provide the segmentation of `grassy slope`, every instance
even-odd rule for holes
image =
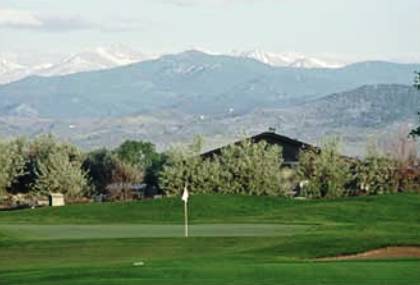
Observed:
[[[205,195],[193,196],[191,200],[191,223],[196,224],[248,223],[297,224],[312,225],[309,231],[295,233],[291,236],[249,237],[204,237],[185,240],[181,238],[159,238],[59,240],[37,241],[36,237],[16,235],[12,238],[4,233],[5,225],[31,223],[52,225],[81,224],[106,224],[110,225],[143,224],[178,224],[182,222],[182,205],[178,199],[169,199],[123,204],[110,204],[74,205],[58,209],[42,209],[0,213],[0,284],[57,284],[57,280],[62,284],[156,284],[309,284],[411,284],[420,283],[420,261],[416,261],[314,262],[306,261],[314,257],[361,251],[387,245],[420,244],[420,195],[402,194],[376,197],[367,197],[329,201],[295,201],[264,197]],[[141,260],[145,261],[145,267],[133,267],[132,263]]]
[[[340,199],[332,201],[303,201],[291,200],[269,197],[257,197],[237,195],[195,195],[189,202],[191,223],[201,224],[206,223],[295,223],[317,223],[345,223],[368,224],[379,222],[420,222],[420,217],[417,211],[420,209],[420,196],[415,194],[396,194],[390,195]],[[183,204],[179,198],[167,198],[169,199],[142,201],[144,202],[95,204],[83,205],[72,205],[61,208],[47,208],[9,212],[0,212],[0,223],[74,224],[123,224],[181,224],[183,220]]]

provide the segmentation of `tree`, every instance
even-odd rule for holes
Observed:
[[[300,153],[299,162],[299,169],[298,171],[301,179],[306,181],[301,193],[304,196],[311,198],[335,198],[343,196],[346,194],[346,185],[350,182],[351,178],[350,164],[339,154],[339,143],[337,139],[328,139],[322,143],[321,151],[312,149],[306,150]]]
[[[143,171],[132,165],[132,164],[122,160],[114,153],[105,149],[102,149],[93,151],[88,154],[84,162],[82,167],[88,174],[93,187],[92,188],[92,194],[105,194],[112,200],[127,200],[129,192],[133,185],[141,183],[143,180]]]
[[[24,173],[24,169],[25,161],[22,151],[21,144],[21,140],[15,140],[10,142],[0,141],[0,196],[4,195],[9,187]]]
[[[127,140],[118,147],[115,152],[120,159],[128,163],[141,169],[145,169],[151,165],[152,165],[153,161],[159,160],[159,155],[156,151],[155,147],[152,143],[148,142],[139,141]]]
[[[416,72],[416,76],[414,84],[414,88],[415,86],[419,91],[420,89],[420,72]],[[418,128],[412,130],[410,134],[411,136],[415,137],[419,137],[420,135],[420,126],[416,127]],[[420,121],[420,111],[418,114]]]
[[[158,153],[156,149],[155,145],[149,142],[139,141],[127,140],[118,147],[115,151],[119,159],[137,168],[144,173],[144,182],[150,185],[158,185],[158,179],[159,173],[162,169],[163,165],[165,161],[165,156]]]
[[[60,142],[50,135],[41,136],[32,141],[29,146],[28,157],[27,171],[33,181],[30,184],[31,189],[37,193],[46,194],[52,192],[57,192],[62,193],[71,198],[75,198],[88,190],[88,184],[86,172],[81,168],[84,157],[80,150],[70,144]]]
[[[89,177],[93,187],[92,188],[93,194],[105,194],[107,191],[106,187],[113,182],[113,173],[115,168],[117,157],[111,152],[106,149],[100,149],[88,153],[82,165],[82,167]]]
[[[55,151],[48,155],[47,159],[38,161],[37,166],[37,179],[34,188],[37,192],[44,194],[51,193],[61,193],[66,195],[70,199],[79,197],[83,192],[87,190],[88,182],[86,178],[86,173],[81,168],[81,162],[77,160],[71,160],[66,152],[60,151]]]
[[[107,188],[110,200],[123,200],[121,201],[131,200],[133,186],[139,184],[143,179],[143,173],[138,171],[138,169],[132,165],[126,162],[119,159],[113,159],[112,179],[112,183]]]

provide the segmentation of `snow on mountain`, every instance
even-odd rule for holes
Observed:
[[[14,71],[20,70],[24,68],[25,67],[14,62],[12,62],[4,58],[0,58],[0,75],[11,72],[16,72]]]
[[[9,60],[5,58],[0,58],[0,84],[3,84],[11,82],[17,80],[26,76],[27,74],[27,67],[26,67],[15,62]]]
[[[49,76],[64,75],[87,71],[101,70],[121,66],[128,65],[157,57],[148,55],[132,50],[123,46],[114,45],[116,46],[104,47],[98,47],[94,49],[88,49],[76,54],[71,55],[56,63],[44,63],[33,66],[27,66],[19,64],[2,57],[0,57],[0,84],[6,84],[23,78],[32,75]]]
[[[309,57],[299,53],[287,52],[289,53],[276,53],[268,52],[261,50],[257,49],[253,50],[241,52],[234,51],[232,54],[235,56],[254,59],[266,64],[274,66],[292,67],[301,68],[338,68],[344,65],[339,63],[320,59],[319,58]]]
[[[101,47],[91,50],[86,50],[76,54],[67,57],[58,63],[43,69],[37,71],[36,74],[46,76],[63,75],[86,71],[107,69],[119,66],[129,65],[130,64],[143,61],[152,58],[152,57],[136,51],[131,50],[127,48],[116,46],[111,47]]]

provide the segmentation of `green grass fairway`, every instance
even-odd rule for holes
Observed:
[[[0,285],[79,284],[105,285],[118,284],[186,284],[236,284],[240,285],[271,284],[316,285],[320,284],[349,285],[420,284],[420,259],[401,258],[396,260],[336,261],[315,261],[315,258],[364,251],[391,245],[420,245],[420,194],[398,194],[385,196],[353,198],[330,201],[298,201],[275,198],[222,195],[192,195],[190,204],[191,238],[183,239],[183,207],[179,198],[129,203],[74,205],[61,208],[49,208],[9,212],[0,212]]]
[[[0,225],[0,231],[10,238],[34,240],[46,240],[93,239],[139,238],[154,237],[166,238],[177,237],[183,237],[185,229],[183,225],[134,225],[132,224],[110,225],[36,225],[16,224],[18,225]],[[312,226],[304,225],[287,225],[265,224],[211,224],[207,225],[189,225],[189,237],[243,237],[247,236],[251,237],[268,236],[292,236],[310,230]]]

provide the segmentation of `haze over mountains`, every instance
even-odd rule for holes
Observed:
[[[50,66],[37,73],[45,76],[32,76],[0,86],[0,134],[4,136],[29,135],[51,132],[87,147],[97,147],[103,145],[113,145],[127,138],[148,139],[165,148],[170,142],[185,140],[196,134],[201,134],[209,138],[211,144],[218,144],[231,139],[244,131],[251,133],[265,131],[269,127],[276,127],[279,132],[315,143],[321,136],[334,134],[343,135],[351,151],[357,153],[369,135],[379,135],[403,124],[412,123],[420,106],[420,95],[411,87],[414,70],[420,70],[419,64],[401,64],[375,61],[357,63],[341,67],[337,65],[320,63],[313,59],[271,57],[270,61],[261,54],[225,55],[213,55],[195,51],[190,51],[151,59],[141,54],[130,55],[106,50],[97,50],[68,58],[59,65]],[[100,70],[86,72],[83,68],[92,68]],[[51,75],[72,73],[55,77]],[[71,71],[85,71],[77,74]]]
[[[119,66],[123,66],[153,58],[156,56],[151,55],[147,55],[132,49],[123,46],[119,46],[102,47],[98,47],[94,49],[87,49],[77,53],[69,55],[55,62],[45,62],[32,65],[19,64],[8,59],[4,56],[0,58],[0,84],[12,82],[23,78],[30,75],[53,76],[71,74],[79,72],[88,71],[107,69]]]
[[[80,52],[69,55],[55,61],[39,62],[35,64],[20,63],[17,59],[11,59],[6,56],[0,55],[0,84],[9,83],[21,79],[30,75],[51,76],[72,74],[78,72],[108,69],[140,62],[165,56],[166,54],[159,55],[153,54],[148,54],[120,45],[113,45],[105,47],[99,47],[91,49],[86,49]],[[234,51],[224,54],[230,56],[255,59],[263,63],[274,66],[294,67],[303,68],[336,68],[344,66],[344,61],[334,60],[308,56],[294,52],[277,53],[269,52],[259,49],[244,51]],[[208,52],[210,55],[215,53]]]

